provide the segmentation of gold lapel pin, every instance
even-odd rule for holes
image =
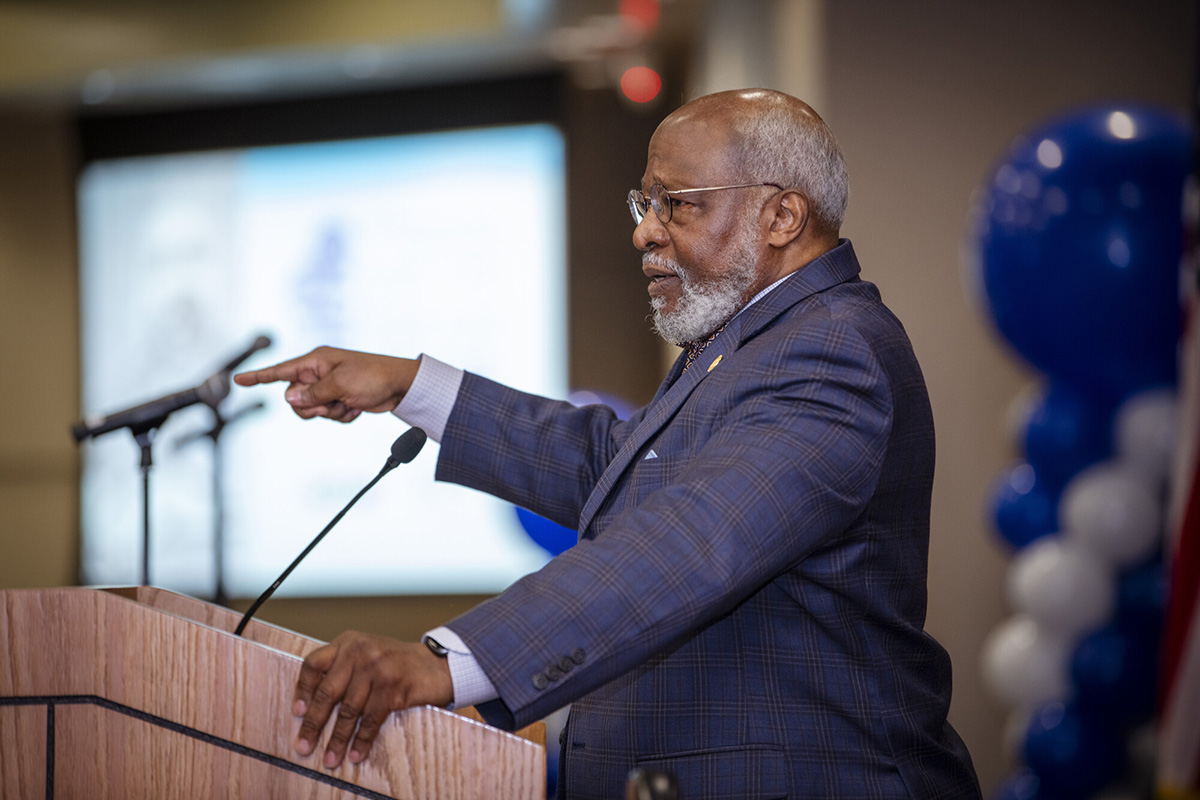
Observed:
[[[711,372],[721,361],[724,355],[718,355],[707,368],[707,372]]]

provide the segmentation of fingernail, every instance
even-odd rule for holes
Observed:
[[[336,766],[338,762],[337,755],[331,750],[327,750],[324,759],[324,765],[328,768],[332,768]]]
[[[355,749],[350,751],[349,758],[350,762],[354,764],[358,764],[363,758],[363,754],[359,750]]]
[[[296,389],[292,389],[285,392],[285,399],[287,402],[292,403],[299,401],[301,398],[300,390]]]
[[[295,748],[301,755],[306,756],[312,753],[313,749],[313,744],[302,738],[298,738],[295,743]]]
[[[307,708],[306,703],[302,700],[297,699],[293,705],[293,715],[301,717],[305,715]]]

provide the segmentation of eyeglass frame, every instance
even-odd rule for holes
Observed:
[[[656,216],[663,225],[669,224],[673,216],[673,204],[669,202],[665,204],[666,212],[666,219],[660,210],[665,205],[660,201],[656,203],[654,196],[656,187],[669,199],[674,195],[678,195],[731,189],[748,188],[763,186],[771,186],[779,190],[784,189],[780,185],[770,182],[744,184],[674,190],[669,190],[661,184],[653,184],[650,188],[649,197],[638,189],[630,190],[627,196],[627,203],[636,225],[640,225],[646,215],[645,209],[653,210]]]

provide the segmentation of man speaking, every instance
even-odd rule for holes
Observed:
[[[946,719],[952,683],[948,654],[923,630],[934,434],[926,388],[907,336],[872,284],[862,281],[852,245],[837,238],[848,196],[844,158],[826,125],[805,103],[776,91],[750,90],[704,96],[671,113],[652,136],[641,187],[628,195],[658,334],[685,348],[651,403],[623,422],[604,406],[578,407],[519,392],[423,356],[415,360],[321,348],[305,356],[235,378],[243,386],[287,380],[286,399],[300,416],[350,421],[363,412],[394,412],[441,443],[436,478],[480,489],[579,530],[580,544],[416,644],[350,632],[312,653],[302,666],[293,712],[304,717],[296,749],[307,755],[339,702],[324,764],[363,760],[389,712],[418,704],[475,706],[490,723],[512,730],[573,702],[563,741],[559,797],[619,799],[629,770],[643,766],[673,774],[684,798],[960,798],[980,795],[969,754]]]

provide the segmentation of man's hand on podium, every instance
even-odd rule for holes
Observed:
[[[302,756],[310,755],[334,709],[340,703],[323,761],[325,767],[334,768],[341,764],[350,746],[349,761],[356,764],[364,760],[390,712],[420,705],[446,706],[453,701],[453,689],[447,660],[436,655],[424,644],[403,642],[358,632],[347,632],[309,654],[304,661],[297,684],[292,713],[303,718],[295,748]]]

